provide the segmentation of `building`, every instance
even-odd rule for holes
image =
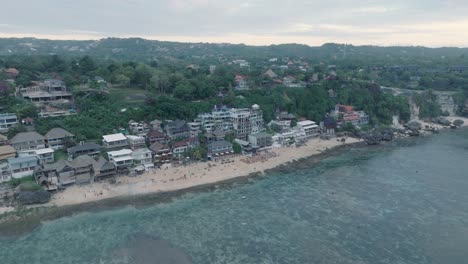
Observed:
[[[34,174],[34,170],[39,164],[38,158],[34,156],[25,156],[27,157],[10,158],[9,157],[8,162],[11,172],[11,177],[17,179],[26,177],[31,176]]]
[[[64,186],[72,184],[80,184],[92,182],[94,179],[94,168],[96,161],[91,157],[87,155],[82,155],[70,161],[62,160],[52,164],[44,164],[34,170],[34,177],[37,183],[42,186],[47,190],[51,191],[56,190],[61,186]]]
[[[199,114],[195,121],[201,124],[202,128],[207,131],[212,131],[216,129],[220,129],[226,132],[233,131],[233,125],[231,119],[231,114],[232,110],[224,106],[220,107],[215,106],[212,111],[213,112],[207,113]]]
[[[265,132],[262,132],[258,133],[249,135],[249,142],[255,147],[260,148],[264,148],[271,147],[273,142],[272,141],[272,136],[269,134]]]
[[[133,158],[134,164],[135,165],[137,166],[142,165],[146,171],[147,170],[153,168],[154,168],[153,158],[152,157],[152,153],[149,149],[145,148],[141,148],[134,151],[131,154]]]
[[[217,141],[224,140],[226,133],[220,129],[219,130],[218,128],[211,132],[211,131],[206,132],[204,136],[208,142],[213,141]]]
[[[297,125],[300,129],[300,130],[304,132],[306,137],[308,138],[312,137],[316,137],[319,136],[320,132],[320,128],[319,127],[314,121],[306,120],[305,121],[301,121],[297,123]]]
[[[72,100],[72,94],[68,90],[64,82],[60,80],[49,79],[42,82],[36,83],[35,85],[21,89],[20,92],[24,99],[30,100],[32,102],[50,102],[62,100]]]
[[[128,149],[120,149],[122,150],[108,152],[108,157],[109,161],[115,165],[117,169],[125,169],[130,167],[133,166],[134,161],[133,160],[132,154],[132,150]]]
[[[210,158],[220,156],[229,155],[234,153],[233,148],[233,144],[225,140],[222,140],[218,141],[213,141],[207,144],[207,156]]]
[[[19,133],[13,137],[10,141],[10,143],[18,152],[38,149],[42,149],[46,147],[46,138],[36,132],[21,132],[23,133]]]
[[[75,183],[78,184],[89,183],[93,181],[94,177],[94,169],[93,171],[95,161],[93,158],[87,155],[81,155],[76,158],[70,162],[70,164],[74,171]]]
[[[167,143],[168,140],[166,134],[163,132],[159,130],[151,130],[146,134],[146,138],[147,140],[149,145],[150,145],[156,142],[163,143],[161,144]]]
[[[143,149],[138,149],[132,152],[131,156],[132,155],[134,162],[135,165],[139,165],[143,164],[143,165],[152,163],[152,154],[150,150],[146,148],[141,148]]]
[[[341,125],[351,124],[355,126],[363,126],[369,124],[369,116],[363,111],[355,111],[352,106],[344,105],[336,105],[335,110],[331,112],[331,116],[336,119],[338,124]]]
[[[142,136],[149,132],[151,128],[148,124],[142,122],[138,123],[139,122],[130,121],[129,124],[129,129],[131,133],[140,136]]]
[[[102,141],[103,145],[106,150],[116,150],[128,148],[129,146],[127,138],[121,133],[117,133],[119,134],[115,134],[107,135],[103,136],[103,140]]]
[[[186,122],[182,120],[178,120],[167,123],[165,127],[166,132],[169,138],[174,139],[182,138],[186,138],[190,137],[190,129]]]
[[[12,146],[6,145],[4,146],[0,146],[0,162],[4,161],[8,159],[16,156],[16,150]]]
[[[168,144],[163,144],[159,142],[155,142],[149,148],[153,154],[153,162],[156,164],[170,163],[172,160],[172,153],[171,149],[166,145]]]
[[[247,81],[247,77],[240,75],[236,75],[234,81],[234,89],[237,90],[241,91],[244,90],[249,90],[249,86]]]
[[[96,144],[90,143],[81,143],[78,145],[67,149],[67,153],[70,160],[75,158],[81,155],[88,155],[92,157],[95,157],[99,155],[101,151],[102,147],[102,146]]]
[[[266,76],[272,79],[274,79],[278,77],[278,75],[272,70],[270,69],[264,73],[264,76]]]
[[[52,128],[45,136],[48,147],[53,149],[56,150],[61,149],[65,149],[68,142],[73,142],[75,137],[73,134],[61,128]]]
[[[94,180],[96,181],[115,176],[116,172],[117,172],[116,167],[114,164],[108,161],[104,158],[101,155],[98,160],[94,163],[94,169],[93,167],[94,173]]]
[[[126,136],[128,140],[128,144],[130,148],[130,149],[134,150],[148,147],[146,145],[146,141],[144,137],[129,135],[127,136]]]
[[[259,106],[255,104],[252,108],[238,109],[232,109],[231,114],[231,119],[236,138],[246,140],[249,134],[256,133],[264,131],[264,126],[263,113]]]
[[[295,77],[289,76],[287,76],[283,78],[283,85],[287,87],[292,88],[305,87],[305,86],[304,82],[299,81],[294,78]]]
[[[162,121],[160,120],[156,120],[158,119],[151,121],[150,124],[151,130],[163,131],[162,130]]]
[[[172,156],[178,158],[182,157],[188,150],[189,149],[188,146],[187,142],[183,141],[179,141],[181,142],[175,142],[172,146]]]
[[[16,126],[18,123],[18,119],[16,115],[17,114],[9,113],[0,113],[0,132],[4,133],[7,132],[12,127]]]
[[[201,124],[197,122],[188,122],[187,124],[189,128],[190,132],[190,137],[197,137],[201,132]]]
[[[272,122],[268,125],[271,127],[276,126],[280,128],[283,131],[290,129],[291,127],[292,122],[295,118],[295,116],[294,115],[287,112],[281,112],[277,115],[276,120],[270,121]]]
[[[55,161],[54,154],[54,150],[50,148],[46,148],[42,149],[38,149],[26,151],[19,152],[18,155],[19,157],[34,156],[38,158],[39,165],[40,164],[48,163],[52,163]]]

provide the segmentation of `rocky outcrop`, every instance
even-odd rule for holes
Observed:
[[[451,126],[451,122],[447,119],[443,117],[440,117],[436,119],[436,122],[444,126]]]
[[[38,190],[34,191],[19,191],[16,195],[16,202],[22,205],[40,204],[47,203],[51,198],[51,194],[48,192],[44,190]]]
[[[369,145],[377,145],[381,143],[383,141],[392,141],[394,137],[394,131],[391,129],[378,129],[380,130],[375,130],[368,132],[362,133],[361,136],[366,142]]]
[[[406,129],[407,127],[408,129],[413,131],[417,131],[421,130],[423,126],[422,125],[420,122],[416,121],[412,121],[410,122],[406,125]]]
[[[464,123],[464,121],[460,119],[457,119],[453,121],[453,125],[457,126],[458,127],[462,126]]]

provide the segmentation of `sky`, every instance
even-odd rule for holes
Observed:
[[[404,45],[417,45],[433,47],[449,46],[468,47],[468,0],[318,0],[132,0],[22,0],[6,1],[0,4],[0,37],[31,37],[55,39],[98,39],[108,37],[141,37],[151,39],[187,42],[242,43],[252,45],[265,45],[285,43],[297,43],[316,46],[332,42],[359,45],[379,45],[383,46]]]

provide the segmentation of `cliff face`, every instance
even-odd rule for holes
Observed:
[[[455,116],[457,107],[453,98],[454,92],[435,92],[435,93],[437,96],[437,101],[441,108],[442,112],[448,112],[450,116]]]

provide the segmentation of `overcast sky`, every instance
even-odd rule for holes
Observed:
[[[0,37],[17,37],[30,36],[42,38],[67,39],[96,39],[104,37],[141,37],[162,40],[201,42],[226,42],[259,45],[285,43],[299,43],[311,45],[320,45],[327,42],[346,43],[358,45],[366,44],[385,45],[420,45],[436,47],[443,46],[459,46],[468,47],[468,0],[283,0],[111,0],[17,0],[1,2]]]

